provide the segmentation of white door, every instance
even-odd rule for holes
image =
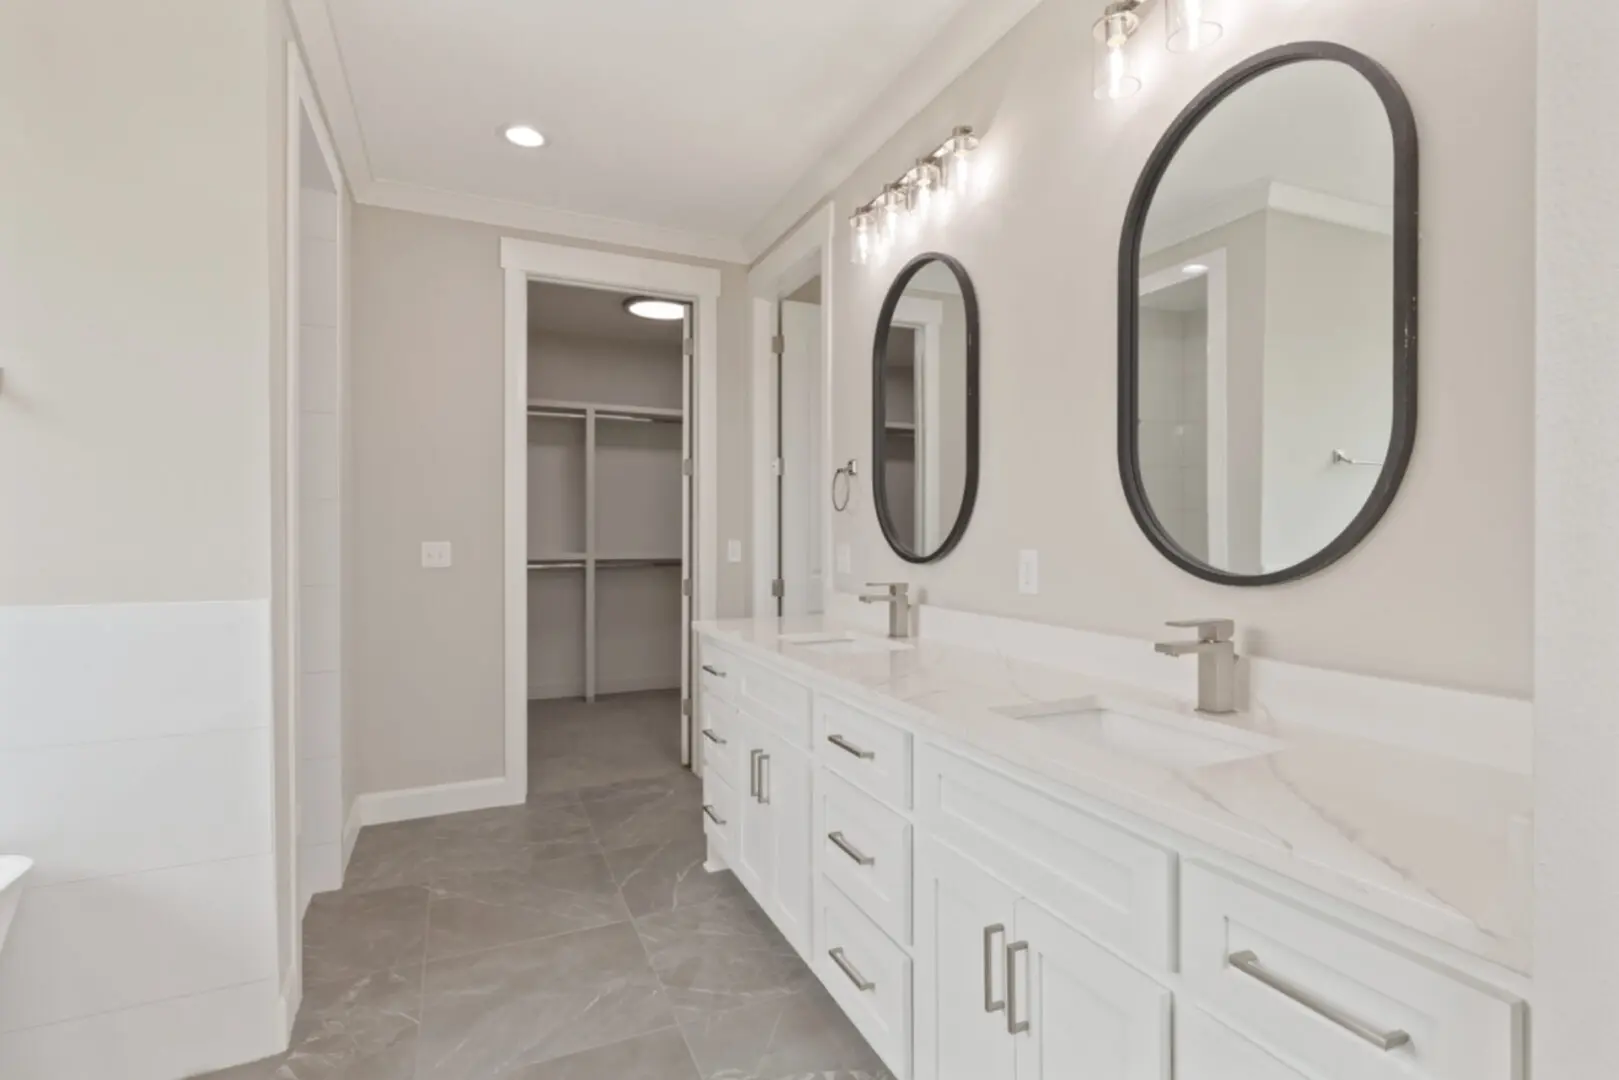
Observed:
[[[804,953],[810,952],[813,913],[811,880],[813,860],[811,837],[812,802],[810,765],[805,756],[771,738],[763,760],[764,796],[767,803],[775,841],[772,896],[775,903],[771,910],[785,936]]]
[[[1019,898],[1016,905],[1015,938],[1007,953],[1008,1012],[1017,1047],[1017,1080],[1169,1080],[1171,1067],[1171,992],[1031,901]]]
[[[695,340],[695,330],[692,309],[688,304],[683,324],[682,397],[684,417],[682,433],[681,504],[682,509],[681,544],[682,573],[680,626],[681,630],[681,743],[682,765],[694,767],[694,742],[697,719],[692,690],[693,684],[692,671],[695,643],[691,623],[691,606],[696,587],[691,538],[694,485],[694,421],[696,416],[692,368]]]
[[[916,1076],[942,1080],[1012,1080],[1015,1072],[1015,1041],[1008,1029],[1004,950],[1012,940],[1017,896],[1011,889],[965,857],[931,839],[921,838],[917,847],[915,877],[916,900],[915,985]]]
[[[1316,1080],[1310,1076],[1291,1067],[1197,1008],[1183,1006],[1176,1016],[1176,1080]]]
[[[774,886],[775,839],[770,807],[761,793],[764,768],[763,756],[768,752],[767,740],[755,724],[738,713],[737,732],[743,744],[742,757],[746,773],[746,787],[738,791],[739,838],[736,845],[737,857],[734,871],[741,882],[767,912],[772,908],[771,896]]]
[[[823,492],[821,472],[822,390],[820,375],[822,340],[822,308],[817,304],[782,300],[779,315],[779,332],[783,340],[779,382],[779,456],[781,464],[778,487],[780,512],[778,519],[779,554],[778,579],[782,582],[781,615],[820,614],[824,584],[821,544]]]

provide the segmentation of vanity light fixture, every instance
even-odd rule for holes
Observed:
[[[966,193],[972,181],[971,161],[980,141],[970,126],[956,126],[948,139],[930,154],[922,158],[897,181],[885,185],[879,195],[854,211],[849,220],[852,238],[852,262],[862,264],[881,259],[898,238],[902,224],[914,229],[924,222],[937,203]]]
[[[1136,12],[1143,0],[1117,0],[1108,5],[1094,27],[1095,51],[1095,97],[1100,100],[1118,100],[1135,94],[1141,87],[1141,80],[1134,74],[1126,47],[1140,26],[1140,18]]]
[[[1220,18],[1220,0],[1168,0],[1166,11],[1167,48],[1173,53],[1190,53],[1216,41],[1224,30]]]
[[[648,297],[631,297],[624,301],[623,306],[628,313],[641,318],[658,321],[677,321],[685,318],[687,311],[686,305],[678,302]]]
[[[504,138],[513,145],[525,149],[537,149],[543,147],[546,143],[546,137],[535,127],[525,124],[513,124],[503,129],[502,133]]]

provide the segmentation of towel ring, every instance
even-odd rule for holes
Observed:
[[[847,509],[852,493],[852,481],[858,474],[857,460],[851,458],[845,465],[835,471],[831,485],[832,504],[835,511],[841,513]],[[843,483],[843,493],[841,501],[839,495],[839,483],[841,479]]]

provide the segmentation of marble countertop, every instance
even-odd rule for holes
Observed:
[[[901,652],[829,653],[782,640],[784,636],[821,632],[870,633],[819,617],[701,622],[698,630],[745,655],[752,653],[932,732],[949,738],[1523,974],[1531,970],[1532,784],[1529,776],[1249,712],[1215,719],[1195,713],[1188,701],[1003,655],[920,639]],[[992,710],[1097,695],[1256,732],[1281,744],[1275,752],[1203,767],[1174,769]]]

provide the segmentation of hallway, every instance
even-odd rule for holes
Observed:
[[[288,1054],[212,1075],[211,1080],[721,1080],[887,1080],[888,1074],[786,941],[730,875],[705,872],[699,782],[679,765],[675,694],[657,692],[580,702],[535,702],[530,715],[530,799],[526,805],[367,828],[359,837],[342,891],[315,897],[305,920],[305,997]]]

